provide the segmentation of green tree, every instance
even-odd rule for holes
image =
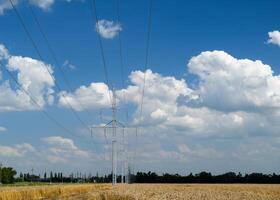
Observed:
[[[15,177],[14,177],[17,173],[13,168],[9,167],[4,167],[0,169],[1,171],[1,181],[3,184],[7,184],[14,183],[15,179]]]

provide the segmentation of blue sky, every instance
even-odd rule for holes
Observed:
[[[278,123],[280,113],[279,86],[279,62],[280,43],[278,1],[225,1],[219,0],[211,1],[203,0],[190,2],[181,0],[171,1],[161,1],[153,0],[152,23],[148,68],[147,77],[147,98],[144,102],[143,128],[139,143],[135,144],[134,132],[130,133],[130,151],[137,149],[135,169],[186,173],[192,171],[206,170],[219,173],[231,170],[245,172],[257,171],[266,172],[279,172],[279,158],[280,140]],[[129,124],[136,125],[139,121],[139,93],[142,83],[145,55],[149,1],[136,1],[120,0],[120,24],[117,23],[116,10],[116,1],[96,1],[99,20],[113,21],[113,26],[120,26],[110,39],[95,30],[96,23],[91,14],[90,1],[44,1],[32,1],[32,6],[64,71],[74,90],[83,87],[78,91],[69,91],[32,17],[26,1],[19,0],[16,5],[43,56],[43,62],[52,69],[56,83],[52,83],[17,18],[8,1],[2,0],[0,4],[0,42],[9,54],[5,59],[3,48],[0,58],[8,69],[23,83],[37,100],[42,102],[42,108],[76,133],[76,137],[72,137],[50,121],[23,95],[18,93],[9,95],[7,91],[19,91],[6,72],[1,68],[0,90],[4,95],[0,95],[0,135],[1,163],[14,166],[19,170],[27,171],[34,168],[38,171],[60,168],[70,172],[79,169],[88,172],[110,172],[109,164],[110,147],[106,144],[103,134],[97,133],[93,139],[73,115],[54,85],[58,83],[73,106],[88,126],[101,124],[100,115],[101,109],[104,120],[110,117],[104,73],[98,41],[98,34],[102,36],[110,82],[116,86],[119,105],[119,119],[124,120],[124,107],[129,107]],[[122,88],[120,66],[118,34],[122,37],[125,73],[125,88]],[[128,104],[121,98],[123,90],[128,97]],[[79,108],[80,101],[89,113]],[[36,77],[35,72],[42,73],[42,79]],[[34,62],[31,67],[30,61],[27,57],[32,58]],[[9,104],[10,110],[3,109]],[[54,98],[49,103],[47,98]],[[95,148],[93,140],[97,143]]]

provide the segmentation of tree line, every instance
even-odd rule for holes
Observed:
[[[193,175],[191,172],[188,176],[184,176],[177,174],[170,174],[166,173],[162,175],[159,175],[154,172],[147,172],[149,173],[141,172],[137,172],[136,175],[132,175],[131,179],[136,183],[280,183],[280,175],[274,174],[276,173],[271,174],[255,173],[246,174],[242,175],[241,173],[236,174],[235,172],[230,172],[219,175],[213,175],[209,172],[201,172],[197,174]]]
[[[138,172],[135,174],[130,174],[129,177],[131,183],[269,183],[271,184],[276,183],[280,184],[280,175],[274,174],[276,173],[270,174],[256,173],[244,174],[232,172],[225,173],[220,175],[213,175],[209,172],[202,172],[195,174],[190,173],[190,174],[185,176],[178,174],[173,174],[165,173],[160,175],[154,172],[148,171],[150,172]],[[11,167],[0,167],[0,183],[5,184],[10,184],[16,182],[38,182],[61,183],[81,183],[85,182],[90,183],[110,183],[112,179],[112,174],[100,176],[99,177],[98,173],[94,176],[90,174],[74,173],[69,174],[71,175],[65,175],[61,172],[46,172],[41,176],[40,174],[26,173],[20,173],[16,178],[17,172]],[[121,180],[121,176],[116,177],[119,183]]]

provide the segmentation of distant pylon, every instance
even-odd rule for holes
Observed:
[[[112,108],[112,120],[105,125],[103,126],[91,127],[92,129],[95,128],[103,128],[105,136],[106,136],[107,129],[112,130],[112,185],[116,185],[117,183],[117,165],[118,161],[117,150],[117,129],[121,128],[124,135],[125,125],[118,121],[116,115],[117,109],[116,94],[114,89],[113,89]],[[123,176],[124,176],[122,172],[122,180],[124,179]],[[122,153],[122,157],[123,157],[123,151]],[[120,159],[122,160],[124,159]]]

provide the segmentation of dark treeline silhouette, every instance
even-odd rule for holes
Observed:
[[[193,175],[191,172],[190,174],[186,176],[182,176],[178,174],[170,174],[166,173],[162,175],[159,175],[153,172],[143,173],[145,172],[138,172],[136,175],[132,175],[131,179],[136,183],[280,183],[280,175],[272,174],[252,173],[243,175],[240,173],[237,174],[233,172],[229,172],[224,174],[218,175],[212,175],[211,173],[207,172],[203,172]]]
[[[61,172],[54,172],[52,171],[48,173],[46,171],[41,177],[40,173],[39,175],[28,173],[20,173],[18,178],[16,178],[17,183],[18,182],[37,182],[56,183],[107,183],[111,182],[112,178],[112,175],[108,175],[100,176],[98,174],[95,176],[90,175],[92,174],[83,174],[79,172],[75,173],[71,173],[71,174],[66,176]],[[121,178],[119,175],[118,179],[120,182]]]
[[[193,175],[191,172],[188,176],[184,176],[177,174],[170,174],[166,173],[162,175],[159,175],[154,172],[147,172],[149,173],[141,172],[137,172],[135,175],[131,174],[130,177],[131,183],[272,183],[280,183],[280,175],[274,174],[270,174],[254,173],[242,175],[241,172],[237,174],[233,172],[229,172],[224,174],[218,175],[213,175],[208,172],[203,172]],[[19,180],[26,181],[32,181],[49,182],[56,183],[60,182],[69,183],[81,183],[85,182],[90,183],[110,183],[112,179],[112,175],[97,176],[98,174],[95,176],[87,175],[79,173],[65,176],[61,173],[56,173],[50,172],[50,174],[45,173],[43,177],[37,176],[38,175],[21,174]],[[122,181],[119,175],[117,178],[118,182]]]
[[[166,173],[159,175],[154,172],[138,172],[135,174],[130,174],[130,179],[129,177],[131,183],[276,183],[280,184],[280,175],[274,174],[276,173],[271,174],[253,173],[243,175],[240,173],[229,172],[224,174],[218,175],[213,175],[208,172],[202,172],[193,175],[191,172],[189,175],[184,176],[177,174],[170,174]],[[79,172],[70,174],[66,176],[61,172],[46,172],[41,176],[39,173],[38,175],[31,173],[20,173],[18,177],[15,178],[17,172],[13,168],[9,167],[0,167],[0,183],[7,184],[18,182],[37,182],[60,183],[107,183],[111,182],[112,178],[112,174],[101,176],[99,176],[98,173],[94,176],[90,174],[83,174]],[[121,178],[119,175],[117,178],[118,182],[121,182]]]

